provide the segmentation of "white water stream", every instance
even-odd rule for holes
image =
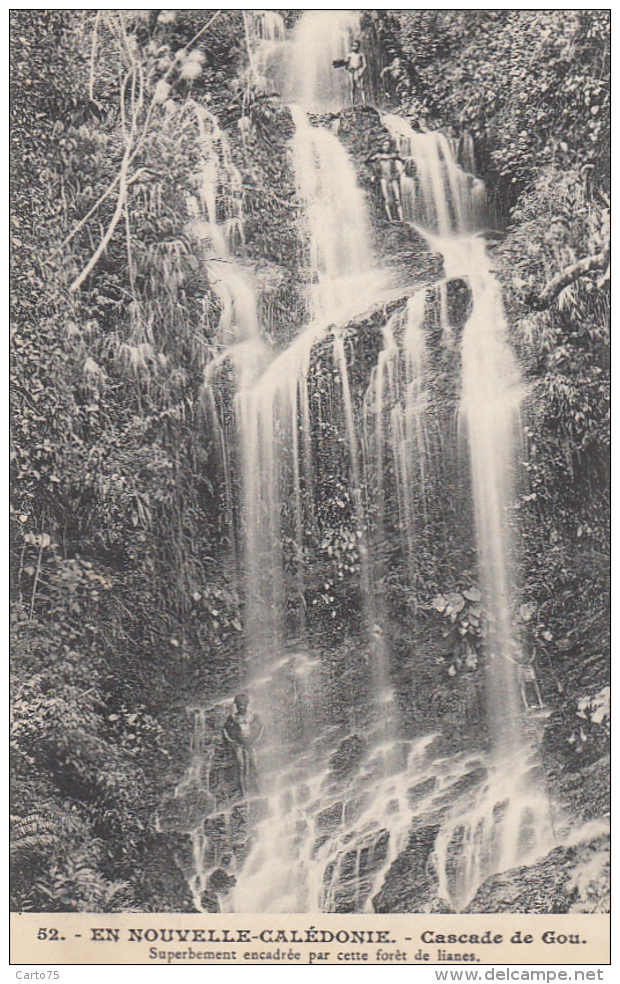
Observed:
[[[485,653],[494,755],[439,756],[434,736],[403,741],[394,705],[376,581],[383,569],[370,548],[384,539],[387,465],[393,465],[401,539],[412,580],[420,534],[425,521],[427,479],[437,438],[428,412],[427,289],[419,290],[383,325],[383,345],[366,394],[361,422],[351,392],[351,366],[344,325],[390,295],[390,274],[374,258],[367,205],[351,159],[332,131],[311,125],[307,113],[337,111],[347,102],[347,78],[331,67],[361,30],[354,12],[307,11],[289,40],[276,12],[253,12],[245,18],[255,77],[268,90],[274,85],[291,106],[295,129],[291,149],[299,196],[305,207],[301,232],[307,244],[311,319],[281,352],[274,352],[261,336],[251,282],[234,257],[244,239],[240,187],[224,136],[211,116],[200,117],[205,152],[192,231],[205,241],[205,263],[213,281],[218,268],[222,353],[206,369],[206,385],[226,470],[239,474],[246,596],[247,688],[266,726],[267,738],[261,751],[261,796],[245,804],[246,847],[226,859],[227,873],[236,880],[218,894],[221,908],[242,912],[369,911],[392,863],[405,846],[414,818],[440,818],[432,859],[437,893],[458,912],[488,875],[542,856],[555,844],[549,805],[534,750],[524,736],[517,674],[520,655],[513,614],[517,591],[512,512],[523,386],[508,343],[500,290],[477,230],[484,227],[484,186],[455,163],[449,143],[441,134],[419,134],[393,114],[382,119],[404,156],[413,160],[418,179],[403,177],[404,217],[443,255],[446,280],[438,285],[445,340],[450,341],[445,283],[452,277],[468,282],[473,306],[463,334],[460,433],[469,453],[481,585],[490,624]],[[362,653],[336,669],[313,652],[304,632],[304,538],[315,521],[314,407],[310,381],[313,352],[331,338],[332,382],[319,403],[319,420],[337,425],[347,450],[344,479],[349,485],[363,610],[359,625]],[[192,830],[196,865],[191,883],[198,908],[211,874],[222,866],[222,851],[209,840],[208,822]],[[226,365],[232,365],[236,380],[234,434],[224,429],[217,412],[219,378]],[[293,549],[296,559],[294,576],[299,604],[293,631],[285,609],[287,558]],[[220,814],[229,826],[231,807],[217,806],[207,821]],[[372,489],[373,507],[362,499],[362,486]],[[176,789],[182,799],[194,773]]]

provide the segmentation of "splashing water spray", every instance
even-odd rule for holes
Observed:
[[[225,467],[227,502],[233,498],[233,475],[238,475],[242,561],[245,575],[247,688],[265,724],[267,737],[261,752],[261,792],[244,804],[216,805],[191,833],[194,853],[191,887],[198,909],[215,870],[224,862],[208,831],[224,829],[229,840],[244,843],[227,854],[228,883],[217,893],[221,910],[245,912],[372,911],[389,869],[407,843],[413,818],[440,817],[432,858],[436,894],[459,912],[489,875],[542,857],[555,843],[549,802],[536,749],[524,726],[519,685],[520,648],[514,625],[516,559],[513,510],[524,386],[508,342],[500,290],[479,231],[485,224],[484,185],[456,164],[449,141],[439,133],[419,134],[396,115],[383,116],[382,124],[416,168],[417,181],[402,175],[403,218],[443,257],[445,278],[436,285],[445,346],[454,345],[447,315],[447,281],[455,278],[468,282],[472,308],[463,333],[459,435],[469,458],[480,581],[490,625],[484,648],[492,753],[440,756],[436,736],[401,739],[383,633],[379,584],[384,568],[375,548],[384,540],[387,473],[391,472],[403,553],[413,584],[420,531],[426,522],[428,473],[441,441],[428,406],[431,399],[426,331],[429,290],[418,288],[383,326],[383,343],[359,415],[351,390],[351,357],[343,324],[398,295],[395,273],[374,258],[367,204],[349,155],[333,131],[312,125],[308,114],[338,112],[347,102],[347,75],[332,68],[360,33],[360,15],[350,11],[305,11],[290,38],[276,11],[244,12],[254,83],[282,94],[296,125],[290,152],[304,217],[310,319],[284,350],[275,352],[261,332],[252,277],[236,256],[243,243],[242,195],[225,137],[212,115],[199,117],[204,155],[191,224],[205,244],[205,266],[219,274],[221,352],[205,369],[207,402]],[[358,554],[362,614],[358,631],[365,651],[327,662],[311,649],[300,615],[292,640],[284,606],[286,551],[294,551],[296,595],[303,599],[305,537],[316,520],[317,420],[339,428],[352,504],[352,545]],[[313,359],[318,347],[331,362],[331,389],[313,399]],[[218,393],[230,371],[235,381],[233,429],[220,418]],[[182,798],[204,774],[197,752],[176,796]],[[229,189],[226,207],[215,210],[222,189]],[[468,144],[461,154],[464,163],[474,156]]]

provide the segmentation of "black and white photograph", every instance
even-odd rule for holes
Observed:
[[[106,10],[90,8],[10,10],[10,378],[11,912],[18,914],[331,914],[337,916],[424,914],[431,961],[468,960],[432,931],[435,917],[518,914],[579,916],[609,914],[610,753],[610,9]],[[576,947],[559,946],[548,959],[577,962]]]

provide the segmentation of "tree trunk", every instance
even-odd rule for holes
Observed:
[[[603,251],[597,254],[584,258],[575,264],[565,269],[551,280],[539,294],[530,295],[529,302],[536,310],[542,310],[548,308],[552,302],[556,299],[563,289],[581,277],[598,270],[605,270],[609,263],[610,250],[607,246]]]

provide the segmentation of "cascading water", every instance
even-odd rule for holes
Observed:
[[[455,162],[448,141],[439,134],[418,134],[402,119],[389,115],[382,119],[403,155],[413,158],[418,181],[405,177],[403,192],[405,218],[424,233],[433,249],[443,255],[446,280],[462,278],[470,285],[472,307],[462,338],[461,430],[470,461],[480,579],[489,626],[485,644],[487,667],[487,698],[493,757],[487,778],[475,797],[458,805],[442,826],[435,851],[441,893],[460,909],[488,875],[543,855],[555,844],[551,808],[534,751],[523,732],[523,717],[518,675],[523,655],[513,621],[518,588],[511,580],[517,567],[511,532],[516,484],[516,465],[520,446],[520,407],[524,390],[516,360],[507,342],[501,292],[486,253],[485,241],[476,231],[484,226],[484,188],[478,180],[462,171]]]
[[[255,384],[237,395],[242,446],[251,450],[243,466],[245,492],[248,635],[257,657],[250,679],[273,739],[271,756],[263,755],[264,787],[267,797],[267,818],[254,830],[254,845],[228,904],[241,911],[303,911],[327,906],[324,882],[328,864],[337,865],[340,849],[324,852],[325,858],[313,858],[312,810],[320,814],[324,803],[325,762],[337,746],[326,710],[327,697],[318,660],[306,651],[292,653],[285,644],[282,579],[284,541],[295,542],[298,560],[304,553],[304,530],[311,525],[314,487],[308,380],[313,349],[326,338],[332,325],[341,324],[368,308],[386,289],[386,275],[375,264],[364,197],[358,185],[352,162],[334,133],[311,126],[306,110],[325,97],[316,91],[321,69],[310,70],[301,20],[296,50],[304,52],[303,85],[297,91],[305,104],[290,107],[296,131],[292,140],[292,157],[299,197],[306,204],[305,221],[310,287],[311,322],[274,361]],[[380,701],[386,699],[386,675],[365,543],[360,468],[344,340],[337,331],[333,343],[333,364],[338,375],[344,440],[347,444],[357,548],[361,559],[361,584],[366,632],[375,631],[372,680]],[[283,729],[287,695],[280,682],[295,677],[294,693],[287,697],[305,708],[303,729]],[[303,563],[298,561],[298,593],[303,600]],[[294,807],[302,802],[303,820]],[[342,738],[342,725],[335,730]],[[299,748],[300,737],[307,749]]]
[[[270,91],[273,85],[273,78],[272,63],[281,51],[286,35],[283,18],[277,11],[261,10],[244,10],[243,15],[247,49],[250,61],[250,75],[252,84],[263,91]]]
[[[230,450],[235,446],[234,436],[219,417],[215,392],[221,375],[232,365],[239,387],[246,388],[264,363],[268,347],[260,331],[257,313],[257,296],[251,277],[234,255],[244,243],[243,193],[241,176],[233,161],[228,139],[214,115],[198,104],[192,103],[191,109],[197,122],[201,155],[200,169],[193,176],[194,193],[188,196],[188,235],[199,242],[204,265],[220,307],[215,335],[221,348],[220,354],[207,362],[204,375],[204,403],[210,423],[217,435],[225,487],[226,509],[231,529],[233,513],[231,474],[233,467]]]
[[[310,289],[312,321],[270,365],[259,379],[238,391],[237,400],[240,443],[247,451],[241,468],[244,486],[249,634],[253,647],[276,655],[282,650],[282,544],[285,537],[293,540],[302,555],[302,533],[308,515],[301,502],[311,503],[313,498],[312,459],[308,378],[312,351],[333,323],[339,323],[366,309],[384,278],[374,267],[364,203],[350,159],[334,135],[311,127],[303,110],[292,107],[296,129],[293,141],[293,157],[299,195],[307,205],[308,263],[315,283]],[[294,505],[292,527],[285,529],[283,503],[291,497]],[[346,431],[354,474],[357,453],[349,426]],[[266,635],[260,626],[269,623]],[[346,391],[346,371],[342,377]]]
[[[517,458],[521,446],[520,409],[524,388],[515,359],[505,337],[506,328],[500,288],[490,268],[483,240],[474,236],[441,246],[448,275],[467,277],[472,293],[472,312],[463,332],[461,418],[470,460],[480,578],[489,626],[485,643],[488,717],[492,740],[492,768],[476,803],[464,812],[462,804],[441,833],[436,848],[444,879],[449,857],[458,851],[462,860],[454,872],[451,896],[461,906],[488,875],[541,857],[556,844],[550,803],[535,747],[525,734],[519,675],[525,658],[515,627],[515,609],[518,587],[513,578],[517,567],[512,534]]]
[[[297,24],[290,40],[283,37],[283,25],[263,17],[264,12],[258,12],[250,44],[257,81],[267,91],[275,91],[289,104],[299,104],[309,111],[320,113],[338,113],[350,100],[349,81],[345,71],[334,71],[333,61],[344,59],[350,49],[352,39],[360,34],[360,15],[354,11],[306,10]]]
[[[392,274],[374,261],[366,202],[351,159],[334,133],[310,123],[308,111],[328,114],[347,105],[347,78],[332,67],[360,30],[359,15],[352,12],[307,11],[289,41],[276,12],[254,11],[244,14],[254,80],[268,92],[274,87],[290,104],[295,128],[291,148],[298,195],[303,204],[311,318],[283,351],[274,352],[261,336],[251,283],[233,253],[244,241],[240,188],[224,137],[212,116],[201,117],[204,152],[193,230],[205,243],[205,263],[214,281],[216,264],[222,264],[220,337],[223,349],[204,374],[226,474],[227,500],[233,498],[231,472],[237,475],[245,588],[246,682],[267,729],[261,756],[261,794],[240,805],[216,806],[192,832],[194,867],[190,881],[197,907],[213,873],[226,855],[228,876],[218,894],[221,908],[242,912],[369,911],[388,870],[408,840],[413,816],[441,818],[433,858],[437,893],[458,911],[488,875],[542,856],[553,844],[549,807],[534,753],[523,734],[518,683],[519,642],[513,627],[515,555],[510,533],[522,383],[507,341],[500,292],[477,230],[485,227],[484,185],[456,164],[448,140],[440,134],[417,134],[400,118],[386,115],[381,121],[416,169],[416,178],[402,177],[404,216],[444,258],[445,279],[436,285],[445,343],[450,341],[446,283],[455,277],[470,284],[472,308],[462,339],[461,434],[469,452],[480,574],[490,626],[486,649],[493,755],[440,757],[435,737],[401,741],[393,708],[378,586],[385,570],[379,547],[385,539],[386,501],[395,500],[403,552],[413,584],[434,448],[426,328],[430,290],[418,288],[383,326],[383,344],[364,400],[362,435],[351,389],[351,360],[343,325],[378,302],[389,301]],[[335,666],[314,652],[304,630],[304,551],[316,521],[317,453],[327,423],[347,452],[343,468],[352,501],[350,547],[358,552],[362,610],[358,632],[364,652]],[[218,417],[218,393],[231,367],[235,382],[233,429]],[[331,361],[328,386],[311,393],[313,360],[318,349]],[[204,780],[205,763],[196,752],[177,797]],[[238,838],[241,824],[245,846],[222,853],[219,841]],[[473,148],[466,143],[461,159],[473,160]],[[289,601],[295,593],[299,604],[293,617]]]
[[[473,238],[460,243],[458,267],[462,275],[465,269],[472,289],[472,314],[465,327],[462,346],[462,394],[461,409],[471,465],[479,562],[486,603],[491,616],[488,643],[488,655],[492,665],[489,673],[491,726],[495,745],[499,751],[519,747],[521,718],[515,657],[519,657],[519,645],[513,629],[513,607],[516,587],[509,580],[516,568],[511,535],[511,513],[515,490],[514,474],[517,452],[520,446],[520,405],[523,394],[523,386],[515,359],[505,339],[505,322],[499,287],[490,270],[483,241]]]
[[[463,171],[455,162],[448,139],[440,132],[418,133],[403,119],[390,113],[382,117],[382,122],[390,133],[402,156],[412,158],[415,163],[417,180],[405,174],[402,178],[403,209],[405,220],[444,237],[455,235],[461,236],[484,228],[486,215],[484,185],[478,178]]]
[[[312,311],[315,320],[340,325],[370,306],[385,289],[385,272],[376,267],[370,243],[371,236],[364,195],[357,182],[352,161],[337,137],[329,131],[310,125],[305,109],[294,105],[291,110],[295,124],[295,134],[292,141],[293,159],[299,195],[306,204],[306,218],[308,237],[308,265],[318,279],[317,288],[311,291]]]
[[[415,566],[416,537],[425,508],[428,443],[425,382],[427,354],[423,324],[427,306],[427,290],[422,288],[409,298],[404,308],[394,314],[383,328],[384,346],[372,375],[366,398],[366,455],[368,478],[373,488],[373,497],[376,503],[375,516],[375,540],[378,546],[384,541],[385,474],[389,466],[393,467],[402,547],[407,559],[411,579]]]
[[[190,198],[188,233],[201,242],[204,264],[221,306],[217,333],[222,351],[205,368],[205,402],[221,451],[228,513],[234,513],[232,473],[236,475],[241,498],[237,512],[243,532],[241,554],[245,577],[247,686],[265,724],[267,738],[261,750],[261,773],[265,801],[243,809],[243,824],[251,822],[247,812],[266,810],[268,820],[253,832],[256,846],[246,865],[235,863],[233,869],[240,868],[234,904],[248,911],[253,907],[250,869],[256,856],[268,858],[260,876],[266,908],[315,907],[320,902],[307,881],[299,882],[294,902],[289,897],[289,868],[275,863],[274,843],[289,841],[288,814],[281,812],[282,797],[288,802],[291,779],[303,774],[305,784],[316,785],[316,763],[325,758],[316,747],[320,735],[328,734],[321,663],[303,646],[303,615],[295,629],[302,645],[285,644],[284,544],[294,544],[297,557],[297,591],[303,603],[303,535],[312,515],[313,487],[308,376],[313,347],[326,336],[330,325],[362,311],[371,301],[379,277],[375,276],[364,204],[350,160],[335,135],[312,129],[303,109],[292,109],[296,126],[292,152],[299,194],[306,204],[308,249],[312,322],[275,358],[259,330],[256,297],[250,277],[234,255],[244,240],[241,179],[233,163],[228,143],[214,116],[196,106],[203,162],[195,180],[197,195]],[[190,831],[195,858],[190,884],[198,907],[220,860],[221,827],[232,830],[234,810],[225,803],[215,802],[212,812]],[[195,753],[190,769],[174,793],[182,801],[205,781],[205,762],[199,763]],[[255,11],[253,31],[272,47],[281,29],[277,20]],[[235,391],[232,418],[219,406],[229,390],[231,374]],[[215,766],[212,754],[206,772],[207,788],[214,783]],[[302,744],[314,752],[307,761],[298,753]],[[356,473],[356,450],[351,444],[351,470]],[[265,63],[257,46],[254,65]],[[345,385],[347,365],[343,365],[341,376]],[[344,437],[352,440],[349,426]]]
[[[188,234],[201,242],[205,266],[221,306],[217,332],[220,343],[225,347],[239,341],[257,337],[259,333],[255,292],[248,276],[236,260],[234,250],[244,243],[243,195],[241,175],[233,162],[227,137],[220,127],[217,119],[202,106],[194,103],[193,108],[199,128],[199,144],[202,155],[201,168],[193,177],[197,195],[188,197],[188,210],[192,217],[187,227]]]

